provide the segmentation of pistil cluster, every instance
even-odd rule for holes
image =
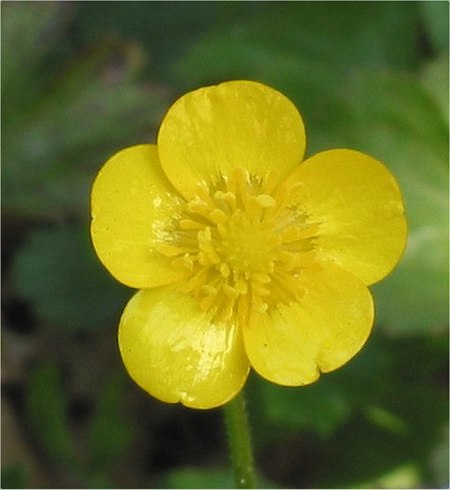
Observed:
[[[276,186],[274,175],[264,180],[257,178],[240,168],[236,168],[229,177],[224,178],[212,189],[199,185],[194,199],[183,203],[179,214],[162,234],[157,250],[164,255],[172,258],[173,267],[185,269],[188,279],[182,284],[183,291],[191,294],[198,299],[202,309],[224,322],[236,317],[240,324],[245,324],[278,303],[297,300],[304,294],[299,279],[303,268],[313,260],[316,252],[315,245],[319,224],[311,222],[299,206],[289,202],[292,189],[282,185]]]

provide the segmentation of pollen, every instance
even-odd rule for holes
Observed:
[[[255,177],[240,168],[236,168],[229,177],[223,177],[212,189],[199,184],[195,197],[183,205],[179,215],[170,226],[170,232],[164,233],[157,249],[161,254],[171,258],[174,267],[186,269],[187,279],[182,284],[183,291],[192,295],[198,300],[201,308],[224,321],[235,319],[241,324],[247,323],[251,318],[269,310],[275,305],[297,300],[304,294],[298,280],[303,268],[311,263],[315,255],[315,246],[319,225],[310,221],[306,213],[297,206],[289,202],[289,189],[281,186],[275,188],[273,174],[264,180]]]

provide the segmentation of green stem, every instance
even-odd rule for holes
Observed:
[[[242,390],[236,397],[224,406],[225,419],[228,435],[228,439],[234,473],[236,484],[236,488],[256,488],[255,474],[249,425],[247,415],[245,398]]]

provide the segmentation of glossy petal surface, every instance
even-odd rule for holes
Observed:
[[[185,95],[173,104],[162,122],[158,136],[158,148],[163,169],[174,186],[187,198],[192,198],[199,183],[206,186],[217,182],[222,175],[229,176],[233,168],[240,167],[264,179],[271,172],[276,171],[275,180],[279,181],[295,168],[302,160],[305,148],[305,134],[302,120],[295,106],[284,96],[277,91],[259,83],[247,81],[233,81],[196,90]]]
[[[124,310],[119,329],[119,346],[123,361],[130,375],[139,386],[160,400],[171,403],[180,402],[192,408],[211,408],[224,404],[240,391],[248,375],[249,366],[243,347],[240,331],[234,323],[227,324],[210,322],[210,318],[200,309],[197,302],[190,296],[179,293],[171,286],[139,291],[130,301]]]
[[[161,170],[156,145],[138,145],[126,149],[114,155],[102,168],[97,176],[92,189],[91,200],[92,215],[91,234],[96,252],[103,264],[118,281],[135,288],[156,286],[173,282],[182,277],[182,271],[176,270],[171,266],[171,260],[156,251],[157,236],[177,212],[180,200],[170,189],[170,185]]]
[[[308,216],[308,221],[320,224],[317,241],[321,257],[338,265],[355,274],[367,284],[371,284],[380,280],[390,272],[401,257],[406,243],[407,229],[403,206],[399,189],[394,177],[382,163],[362,153],[351,150],[332,150],[319,153],[302,163],[289,179],[289,183],[296,186],[290,197]]]
[[[362,347],[370,333],[373,322],[373,302],[369,290],[358,278],[331,264],[322,267],[316,266],[305,269],[299,280],[305,294],[297,301],[279,305],[275,308],[261,315],[259,319],[243,329],[245,347],[252,366],[259,374],[273,382],[283,385],[301,385],[311,383],[317,379],[321,372],[329,372],[339,367],[351,359]]]

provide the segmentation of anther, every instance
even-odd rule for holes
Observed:
[[[239,294],[244,295],[248,292],[248,289],[247,282],[241,278],[238,278],[235,282],[234,286],[235,288],[239,293]]]
[[[259,305],[258,310],[259,313],[263,313],[267,311],[268,309],[268,304],[264,302]]]
[[[256,282],[262,284],[266,284],[270,283],[271,279],[269,275],[264,273],[254,273],[252,276],[252,282]]]
[[[164,243],[160,244],[159,243],[156,247],[157,251],[166,256],[175,256],[180,254],[183,250],[178,247]]]
[[[203,185],[199,184],[196,188],[196,195],[203,201],[209,204],[209,205],[213,205],[213,202],[209,195],[209,189]]]
[[[224,278],[228,278],[231,272],[229,267],[226,263],[222,262],[219,269],[221,274]]]
[[[236,288],[231,287],[229,284],[225,283],[224,283],[222,287],[223,290],[228,297],[232,299],[236,299],[239,295],[239,293]]]
[[[194,267],[194,262],[189,254],[185,254],[183,257],[175,258],[171,263],[173,267],[173,268],[178,269],[181,267],[186,269],[188,272],[192,272]]]
[[[216,191],[214,195],[214,198],[218,201],[222,201],[229,205],[232,211],[236,208],[236,199],[235,195],[231,192]]]
[[[239,167],[234,169],[233,175],[237,188],[239,191],[240,197],[243,204],[246,207],[249,195],[248,188],[248,177],[246,173],[242,168]]]
[[[210,310],[216,299],[216,297],[212,295],[209,295],[200,300],[200,305],[203,311],[206,311]]]
[[[225,223],[229,218],[227,214],[221,210],[216,208],[217,209],[215,209],[209,213],[209,218],[213,221],[217,223]]]
[[[205,226],[204,225],[196,221],[189,219],[183,219],[179,221],[179,226],[181,230],[190,230],[201,229]]]
[[[197,235],[198,236],[199,256],[199,261],[202,265],[213,264],[217,264],[221,263],[221,259],[214,248],[212,241],[211,231],[210,227],[205,227],[205,230],[199,231]]]
[[[264,194],[259,194],[255,199],[258,204],[263,208],[268,208],[275,207],[276,205],[276,201],[270,195]]]
[[[223,239],[227,237],[228,237],[229,233],[228,232],[228,227],[224,225],[221,223],[220,222],[217,226],[217,230],[221,238]]]
[[[278,257],[281,263],[283,263],[283,267],[286,271],[290,271],[295,268],[298,262],[297,254],[291,252],[285,251],[281,251]]]
[[[209,217],[209,210],[210,208],[207,203],[201,200],[194,200],[189,202],[188,202],[186,206],[188,212],[201,216],[208,219]]]
[[[209,296],[216,296],[218,292],[218,290],[214,287],[208,284],[204,284],[201,289],[205,293]]]

